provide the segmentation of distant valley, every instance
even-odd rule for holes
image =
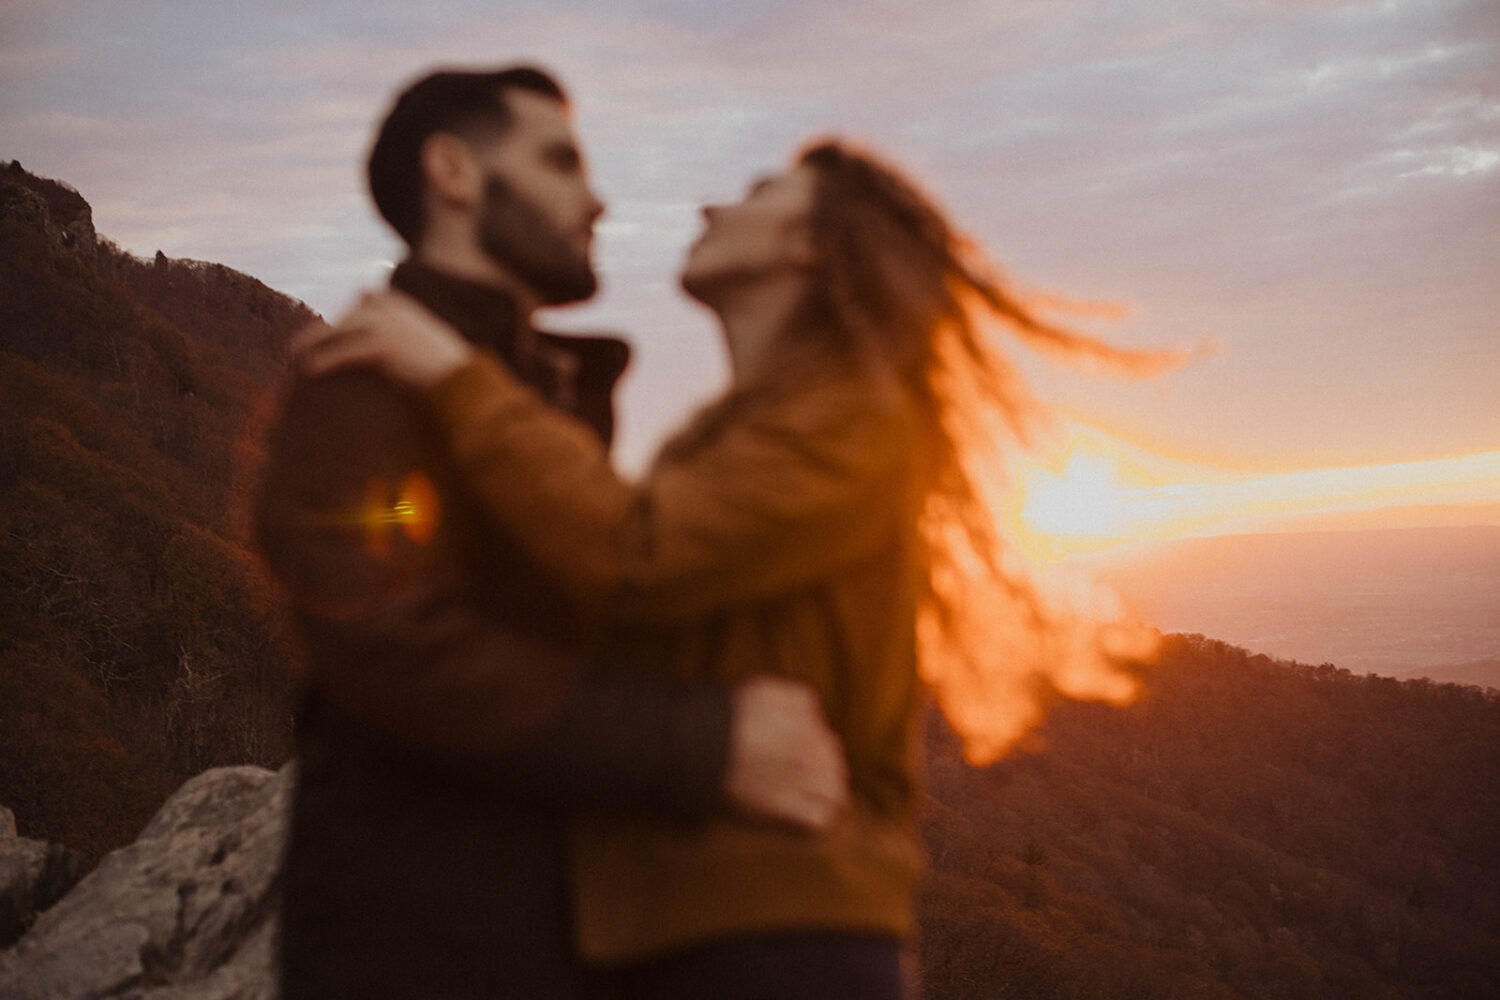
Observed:
[[[1306,532],[1205,537],[1139,546],[1090,558],[1086,565],[1126,596],[1140,614],[1165,631],[1205,634],[1268,655],[1314,664],[1330,662],[1359,674],[1368,672],[1500,688],[1500,526],[1442,527]]]

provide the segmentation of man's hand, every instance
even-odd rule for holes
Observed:
[[[735,690],[729,762],[725,780],[725,797],[731,806],[748,817],[789,824],[811,830],[827,829],[849,802],[847,767],[841,743],[828,725],[816,695],[807,686],[780,678],[764,676],[750,679]]]

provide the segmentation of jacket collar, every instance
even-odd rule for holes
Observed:
[[[613,430],[612,389],[629,363],[629,347],[616,337],[564,335],[533,331],[523,320],[514,298],[504,290],[458,278],[409,259],[398,265],[391,276],[391,286],[416,298],[473,343],[497,353],[525,382],[539,389],[551,402],[588,420],[607,441]]]
[[[529,329],[524,329],[519,309],[513,297],[507,291],[456,277],[409,259],[397,266],[391,277],[391,286],[414,297],[457,330],[470,342],[494,351],[530,382],[536,362],[534,344]]]

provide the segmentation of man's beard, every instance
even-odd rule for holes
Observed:
[[[586,300],[597,291],[598,282],[587,254],[579,254],[569,242],[533,204],[516,195],[503,179],[491,175],[486,182],[485,199],[479,222],[479,236],[482,249],[497,263],[504,267],[536,294],[545,305],[558,305]]]

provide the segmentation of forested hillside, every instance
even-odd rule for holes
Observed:
[[[1276,661],[1200,636],[1171,636],[1143,701],[1123,711],[1092,704],[1059,705],[1038,736],[1038,748],[981,771],[965,768],[949,738],[935,725],[929,747],[932,801],[926,831],[934,869],[923,898],[924,948],[931,997],[1124,998],[1485,998],[1500,995],[1500,693]]]
[[[929,731],[925,834],[933,868],[920,897],[927,997],[1056,1000],[1500,997],[1500,695],[1469,687],[1383,678],[1272,660],[1201,636],[1172,636],[1140,702],[1124,711],[1091,704],[1059,704],[1027,750],[983,771],[967,767],[939,721]],[[220,265],[131,257],[95,235],[86,201],[72,189],[0,163],[0,803],[15,812],[23,836],[67,844],[90,861],[129,840],[180,783],[214,764],[280,764],[290,751],[287,667],[293,658],[284,619],[245,546],[245,509],[286,334],[311,318],[306,308]]]
[[[132,838],[157,805],[186,778],[221,762],[278,764],[288,752],[285,652],[277,616],[245,547],[245,507],[282,342],[312,315],[305,307],[219,264],[133,258],[94,234],[89,205],[75,190],[31,175],[14,163],[0,167],[0,800],[15,811],[31,836],[64,842],[91,858]]]

